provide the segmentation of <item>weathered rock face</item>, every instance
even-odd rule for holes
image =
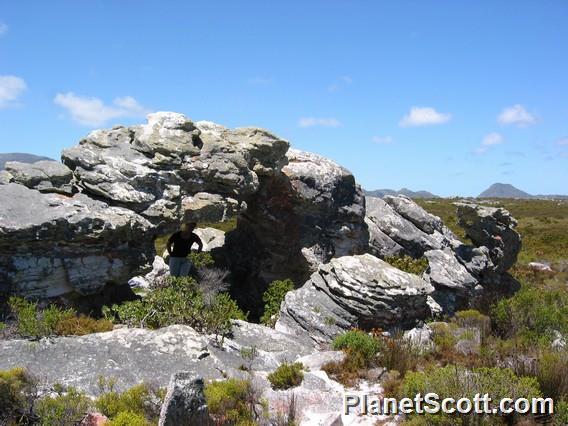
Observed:
[[[167,391],[160,415],[159,426],[175,426],[179,425],[196,426],[207,425],[209,420],[209,415],[204,394],[204,382],[202,378],[197,378],[192,374],[188,372],[179,372],[173,375],[168,387]]]
[[[508,268],[514,264],[520,247],[520,238],[513,228],[517,224],[506,210],[489,208],[466,203],[457,203],[459,224],[463,226],[476,246],[467,245],[461,242],[451,231],[444,226],[439,218],[428,213],[406,196],[386,196],[382,199],[367,196],[367,205],[366,220],[370,232],[369,251],[380,257],[399,255],[408,255],[415,258],[424,257],[428,260],[429,267],[422,277],[437,289],[431,296],[441,311],[450,314],[457,309],[465,308],[477,302],[487,291],[508,293],[511,282],[510,278],[504,274]]]
[[[188,326],[175,325],[155,330],[132,328],[120,328],[109,332],[92,334],[84,336],[48,338],[35,342],[24,340],[10,340],[0,341],[0,370],[23,366],[49,383],[57,383],[78,388],[93,396],[98,393],[97,380],[99,376],[116,378],[119,391],[143,382],[155,384],[161,387],[167,386],[172,375],[181,371],[206,380],[221,379],[226,375],[233,377],[243,377],[245,373],[240,367],[248,362],[241,356],[241,348],[258,347],[258,355],[253,364],[254,370],[271,371],[286,360],[292,361],[314,352],[313,344],[305,338],[290,335],[259,325],[238,321],[233,328],[234,336],[230,339],[226,338],[222,349],[217,345],[212,337],[201,335]]]
[[[13,182],[19,183],[29,188],[38,190],[42,192],[50,192],[72,195],[72,187],[71,183],[73,176],[72,171],[64,165],[59,162],[50,160],[44,160],[33,163],[7,162],[4,169],[11,175]]]
[[[389,328],[395,326],[409,326],[419,319],[423,319],[429,317],[428,296],[435,290],[432,286],[417,276],[406,273],[369,254],[355,256],[347,256],[333,259],[328,263],[320,266],[318,270],[302,288],[288,293],[281,307],[280,316],[276,325],[277,330],[291,332],[308,333],[310,337],[319,342],[326,342],[336,335],[353,327],[370,328]]]
[[[22,295],[46,297],[74,290],[86,293],[94,292],[109,282],[125,283],[130,277],[149,270],[153,258],[152,239],[177,229],[181,221],[220,222],[239,216],[237,231],[227,238],[227,250],[218,252],[237,279],[250,284],[250,288],[236,290],[250,301],[250,291],[261,292],[271,279],[295,278],[302,283],[320,263],[336,256],[363,252],[368,244],[364,219],[364,199],[351,173],[332,162],[315,155],[288,150],[289,143],[258,128],[228,129],[210,122],[193,122],[181,114],[161,112],[149,115],[146,125],[93,131],[76,146],[62,152],[63,163],[44,161],[33,164],[10,163],[0,178],[3,195],[2,230],[10,235],[0,243],[0,277],[4,277],[4,287],[17,287]],[[218,249],[224,242],[215,234],[208,239],[210,247]],[[70,198],[42,194],[38,191],[72,195],[72,191],[81,193]],[[30,215],[29,206],[43,211]],[[16,241],[19,246],[15,254],[12,247]]]
[[[503,273],[513,266],[517,259],[517,256],[521,248],[521,240],[520,236],[514,229],[518,222],[512,217],[508,211],[502,208],[496,208],[466,203],[455,203],[457,210],[458,222],[465,230],[467,235],[476,246],[483,246],[489,248],[489,255],[496,272]]]
[[[0,263],[0,291],[38,297],[51,297],[66,293],[92,294],[109,282],[125,282],[153,257],[153,246],[147,235],[152,225],[142,217],[127,209],[109,206],[103,202],[94,200],[82,194],[77,194],[72,197],[58,194],[44,194],[15,183],[0,186]]]
[[[73,172],[78,186],[87,194],[102,198],[110,204],[129,208],[151,221],[162,232],[171,231],[180,220],[224,220],[241,208],[240,199],[257,191],[259,186],[259,177],[278,173],[284,163],[288,143],[265,131],[254,128],[247,128],[232,130],[208,122],[194,123],[181,114],[160,112],[148,115],[148,124],[128,128],[119,126],[109,130],[98,130],[91,133],[76,146],[63,151],[62,157],[64,162]]]
[[[226,244],[232,271],[237,274],[242,270],[241,282],[253,283],[248,287],[240,287],[234,296],[241,298],[247,309],[254,310],[254,306],[246,306],[247,301],[260,300],[267,283],[275,279],[291,278],[297,285],[304,282],[317,267],[335,257],[364,253],[367,247],[368,233],[364,219],[365,205],[361,190],[351,173],[337,164],[320,156],[291,149],[287,154],[288,163],[282,170],[282,174],[273,176],[262,181],[259,191],[247,201],[248,210],[239,216],[237,231],[227,234]]]

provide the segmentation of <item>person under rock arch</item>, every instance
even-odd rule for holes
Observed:
[[[166,248],[170,256],[169,261],[170,275],[176,277],[189,275],[193,267],[192,263],[187,257],[189,254],[194,243],[198,245],[198,252],[201,252],[203,248],[203,244],[200,238],[193,232],[198,224],[192,222],[182,224],[180,231],[175,232],[168,240]]]

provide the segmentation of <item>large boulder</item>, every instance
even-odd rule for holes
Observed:
[[[468,203],[455,203],[457,210],[458,224],[464,228],[467,235],[477,247],[483,246],[489,249],[490,258],[494,266],[494,270],[501,273],[505,272],[515,264],[519,252],[521,248],[521,236],[513,229],[517,226],[517,222],[508,211],[502,208],[498,208],[490,207]]]
[[[0,236],[0,291],[41,298],[51,297],[73,292],[85,295],[95,293],[108,283],[124,283],[152,261],[153,251],[152,239],[147,237],[152,226],[146,219],[127,209],[110,206],[103,202],[91,199],[83,194],[77,194],[71,197],[58,194],[44,194],[15,183],[0,186]]]
[[[302,288],[288,293],[281,306],[280,315],[275,329],[285,332],[305,333],[318,342],[327,342],[337,334],[355,327],[368,329],[375,328],[388,328],[409,326],[429,316],[428,296],[434,291],[434,287],[416,275],[406,273],[369,254],[354,256],[349,256],[333,259],[328,263],[320,266]]]

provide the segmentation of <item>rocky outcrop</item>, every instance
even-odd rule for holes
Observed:
[[[179,425],[194,426],[198,426],[207,425],[209,421],[209,415],[204,394],[204,383],[203,379],[195,376],[188,372],[179,372],[173,375],[168,386],[166,395],[161,410],[159,422],[159,426],[175,426]]]
[[[337,334],[355,327],[366,329],[400,327],[409,326],[419,320],[429,317],[428,296],[435,290],[432,286],[417,276],[406,273],[369,254],[357,256],[349,256],[333,259],[328,263],[320,266],[318,270],[302,288],[288,293],[281,307],[280,316],[276,324],[276,329],[285,332],[306,333],[317,342],[327,342]]]
[[[493,268],[495,272],[503,273],[513,266],[517,259],[517,256],[521,248],[521,240],[520,235],[513,229],[517,226],[517,222],[508,211],[502,208],[496,208],[467,203],[455,203],[457,210],[458,224],[465,229],[467,237],[469,237],[475,245],[479,247],[484,246],[489,250],[489,256],[493,264]]]
[[[462,244],[453,233],[445,226],[439,218],[428,213],[409,198],[402,196],[387,196],[383,199],[374,197],[366,197],[366,219],[371,237],[369,249],[372,254],[382,257],[404,254],[417,258],[423,256],[426,251],[457,247]]]
[[[239,282],[251,284],[235,289],[235,295],[253,314],[256,307],[246,304],[251,301],[260,300],[267,283],[277,279],[290,278],[298,285],[305,282],[318,266],[335,257],[364,253],[367,249],[368,233],[364,219],[365,205],[361,190],[351,173],[336,163],[320,156],[291,149],[286,155],[289,164],[282,168],[282,173],[263,180],[258,192],[247,201],[247,210],[238,217],[237,230],[226,235],[226,247],[231,270],[240,277]]]
[[[73,292],[85,295],[94,293],[110,282],[125,283],[153,258],[153,245],[147,236],[152,226],[148,221],[130,210],[110,206],[103,202],[91,199],[83,194],[77,194],[71,197],[58,194],[44,194],[15,183],[0,186],[0,264],[0,291],[42,298]]]
[[[152,239],[178,229],[180,221],[219,222],[238,219],[236,230],[227,236],[224,250],[220,250],[224,240],[218,235],[207,236],[209,246],[216,249],[216,259],[231,270],[234,281],[243,285],[234,291],[244,299],[258,304],[267,283],[275,279],[293,278],[298,284],[304,282],[319,264],[334,257],[365,252],[367,245],[367,227],[364,221],[364,198],[352,174],[335,163],[316,155],[290,150],[287,142],[264,130],[256,128],[229,129],[210,122],[194,122],[181,114],[161,112],[148,115],[148,124],[93,131],[77,145],[62,152],[63,164],[51,161],[42,161],[34,164],[10,163],[0,178],[2,197],[11,197],[10,202],[2,206],[2,227],[11,235],[0,243],[0,277],[6,277],[5,287],[17,287],[22,295],[46,297],[69,291],[93,292],[109,283],[125,284],[130,277],[149,270],[153,258]],[[25,212],[31,204],[44,210],[33,217]],[[129,232],[118,217],[126,218],[133,224]],[[18,240],[17,254],[10,247]],[[40,191],[68,196],[43,195]],[[71,225],[80,220],[80,227]]]
[[[435,287],[432,307],[435,311],[447,313],[473,305],[489,292],[509,293],[512,279],[504,273],[515,263],[520,247],[520,237],[514,229],[516,222],[506,210],[485,207],[467,203],[456,203],[457,207],[458,223],[464,227],[468,236],[475,245],[464,244],[445,226],[439,218],[428,213],[409,198],[402,196],[386,196],[382,199],[367,196],[366,222],[369,228],[369,251],[382,258],[390,256],[407,255],[415,258],[426,257],[429,266],[422,277]]]

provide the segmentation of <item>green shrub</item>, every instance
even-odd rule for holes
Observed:
[[[236,303],[225,293],[214,294],[206,298],[193,277],[170,277],[168,281],[169,285],[151,291],[144,299],[128,302],[105,309],[103,314],[108,318],[132,326],[159,328],[174,324],[186,324],[201,332],[212,333],[223,336],[230,332],[232,319],[246,319],[246,315],[239,309]]]
[[[19,297],[11,297],[8,302],[11,310],[15,314],[17,323],[17,329],[19,334],[25,337],[40,337],[54,335],[57,324],[63,320],[74,316],[74,311],[70,309],[65,310],[52,305],[43,310],[39,309],[36,302],[31,302]]]
[[[264,312],[260,320],[264,324],[271,326],[273,326],[277,319],[281,304],[285,297],[286,293],[294,289],[294,283],[289,279],[284,280],[276,280],[271,282],[263,295],[264,308]]]
[[[191,252],[188,257],[193,264],[196,269],[213,266],[215,262],[210,253],[202,251],[203,252]]]
[[[145,417],[139,414],[134,413],[130,411],[122,411],[114,418],[104,425],[113,426],[150,426],[153,424],[148,421]]]
[[[62,425],[62,426],[78,424],[89,410],[91,406],[91,400],[83,393],[73,388],[69,388],[53,397],[45,397],[37,401],[34,412],[40,417],[39,425],[45,426]]]
[[[32,377],[22,368],[15,368],[13,369],[0,371],[0,422],[4,421],[8,424],[17,424],[16,421],[20,419],[25,425],[25,421],[30,412],[34,402],[37,384],[36,380]]]
[[[435,347],[436,352],[443,354],[453,351],[457,341],[454,331],[457,327],[456,324],[452,323],[435,322],[430,324],[433,332],[432,336]]]
[[[219,381],[210,383],[205,386],[204,392],[210,414],[216,423],[214,424],[227,424],[252,425],[254,421],[258,419],[259,415],[259,406],[263,409],[263,405],[256,395],[250,380],[245,380],[232,378],[223,381]]]
[[[305,374],[303,373],[304,367],[302,363],[293,363],[283,362],[274,372],[270,373],[267,377],[273,389],[278,390],[283,390],[298,386],[302,383]]]
[[[499,335],[506,338],[517,336],[524,338],[528,342],[543,340],[550,343],[555,330],[568,336],[568,289],[565,284],[551,287],[540,287],[523,284],[521,288],[513,297],[499,301],[493,308],[491,314],[494,328]]]
[[[153,388],[146,384],[141,384],[134,386],[123,392],[116,391],[114,387],[115,381],[107,381],[100,379],[99,386],[103,392],[95,401],[96,408],[103,414],[112,419],[117,418],[121,413],[126,412],[140,416],[151,422],[157,421],[159,417],[160,407],[162,401],[164,397],[163,391]]]
[[[380,342],[374,337],[360,330],[352,330],[334,338],[332,342],[332,346],[334,350],[342,350],[353,356],[358,354],[365,365],[368,365],[376,356],[380,349]]]
[[[390,371],[397,371],[401,377],[404,377],[407,371],[415,369],[420,359],[421,351],[410,339],[406,339],[402,334],[397,334],[390,338],[385,338],[381,346],[381,350],[379,355],[378,364]]]
[[[500,368],[478,368],[468,369],[461,366],[452,365],[441,368],[435,367],[423,372],[408,372],[402,384],[400,397],[414,398],[417,393],[424,395],[430,392],[434,392],[441,398],[453,398],[458,399],[464,397],[472,399],[477,394],[489,394],[493,403],[503,398],[530,398],[542,396],[538,383],[534,378],[516,376],[510,369]],[[459,416],[449,416],[458,424],[472,424],[463,422]],[[448,416],[432,416],[440,421]],[[436,424],[433,420],[430,424]]]
[[[394,256],[386,257],[384,260],[391,265],[405,272],[417,275],[421,275],[425,272],[428,267],[428,260],[424,257],[417,259],[415,259],[407,255],[401,256]]]

